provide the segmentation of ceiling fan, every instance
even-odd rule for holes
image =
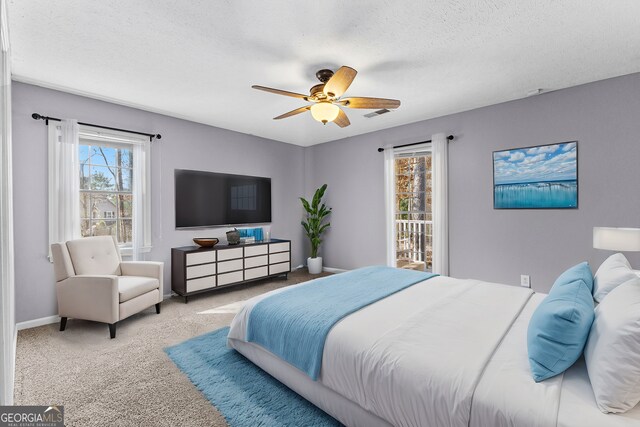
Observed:
[[[340,106],[359,109],[394,109],[400,107],[400,101],[391,99],[363,97],[353,97],[341,98],[355,78],[357,71],[349,66],[342,66],[335,73],[328,69],[322,69],[316,72],[316,77],[322,82],[310,88],[310,95],[306,95],[257,85],[253,85],[252,88],[281,95],[302,99],[313,103],[288,112],[274,118],[276,120],[287,118],[310,110],[314,119],[325,124],[332,121],[342,128],[350,125],[350,121]]]

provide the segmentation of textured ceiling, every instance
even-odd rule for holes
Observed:
[[[438,0],[386,1],[378,0],[272,1],[78,0],[8,0],[14,76],[17,80],[56,88],[250,134],[306,146],[524,97],[528,91],[538,88],[553,90],[640,71],[640,0],[548,0],[524,1],[502,0]],[[341,65],[353,66],[360,72],[346,95],[397,98],[403,105],[394,112],[368,120],[362,116],[371,110],[346,110],[352,124],[344,129],[315,122],[308,113],[279,121],[271,118],[305,104],[301,101],[250,89],[252,83],[305,93],[316,83],[315,70],[325,67],[336,69]]]

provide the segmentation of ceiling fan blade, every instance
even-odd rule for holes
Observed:
[[[337,117],[333,122],[342,128],[346,127],[350,125],[350,122],[346,114],[340,109],[339,113]]]
[[[276,89],[263,86],[255,85],[250,86],[255,89],[281,95],[297,98],[307,100],[307,95]]]
[[[346,66],[341,66],[327,82],[324,87],[323,91],[327,96],[331,96],[335,98],[342,96],[346,91],[354,79],[357,73],[356,69]]]
[[[277,120],[282,119],[296,115],[304,112],[310,110],[311,106],[306,106],[288,112],[274,118],[274,120]]]
[[[388,99],[380,98],[358,97],[354,97],[350,98],[346,98],[342,99],[338,102],[339,104],[349,108],[362,109],[395,109],[399,107],[401,103],[399,100]]]

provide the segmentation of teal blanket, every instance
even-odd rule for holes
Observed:
[[[254,306],[249,315],[247,330],[247,341],[258,344],[304,372],[315,381],[320,371],[325,340],[332,327],[339,321],[350,314],[364,307],[415,284],[435,276],[437,274],[379,266],[363,268],[331,276],[320,278],[265,298]]]

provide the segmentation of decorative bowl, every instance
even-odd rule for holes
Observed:
[[[216,245],[219,241],[219,239],[217,238],[193,238],[193,241],[198,245],[202,247],[212,247]]]

